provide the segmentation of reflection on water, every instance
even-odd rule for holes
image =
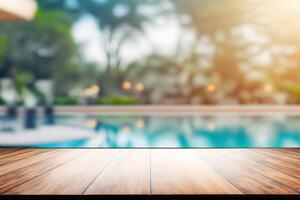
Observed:
[[[232,148],[269,147],[300,147],[300,116],[269,115],[265,116],[234,115],[184,116],[115,116],[61,115],[55,117],[56,124],[51,126],[43,124],[43,120],[39,118],[38,129],[29,131],[22,128],[22,119],[18,118],[14,119],[0,118],[0,138],[5,135],[9,140],[11,136],[12,143],[8,146],[16,146],[13,143],[13,137],[28,137],[31,133],[31,137],[40,136],[52,128],[47,137],[57,137],[51,142],[41,137],[41,142],[30,143],[23,144],[19,142],[17,146],[50,147],[110,147],[114,148],[121,147],[182,147],[217,148],[228,147]],[[60,139],[60,137],[70,133],[69,139]],[[78,135],[71,137],[75,130],[80,133],[80,138]],[[62,126],[66,131],[58,133]],[[42,129],[47,131],[38,131]],[[0,140],[0,145],[3,145]]]

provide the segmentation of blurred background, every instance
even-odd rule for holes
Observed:
[[[7,19],[0,22],[0,105],[11,104],[33,106],[45,103],[57,105],[92,105],[185,104],[207,105],[218,104],[300,104],[300,98],[300,27],[299,21],[300,0],[294,0],[253,0],[81,0],[37,0],[37,11],[32,19],[23,20]]]

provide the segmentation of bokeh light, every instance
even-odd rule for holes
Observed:
[[[142,92],[144,89],[144,84],[142,83],[137,83],[135,86],[135,87],[138,92]]]
[[[132,86],[131,82],[127,81],[125,81],[124,83],[123,81],[122,88],[125,90],[129,90],[133,87]]]
[[[136,122],[136,127],[141,129],[142,128],[144,127],[144,120],[142,119],[138,119]]]
[[[210,93],[212,93],[216,91],[216,85],[212,84],[211,84],[207,85],[207,86],[206,90]]]
[[[273,85],[269,84],[266,84],[264,87],[265,92],[267,93],[271,93],[275,90],[274,89]]]

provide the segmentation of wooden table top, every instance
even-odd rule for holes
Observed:
[[[300,149],[17,149],[0,149],[0,194],[77,194],[81,195],[96,194],[222,194],[300,194]]]

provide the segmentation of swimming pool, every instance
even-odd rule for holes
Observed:
[[[270,147],[279,148],[283,147],[296,148],[300,148],[300,115],[266,114],[268,115],[247,115],[235,113],[233,114],[212,114],[208,115],[182,114],[157,115],[153,114],[149,115],[101,115],[75,114],[60,114],[56,116],[54,125],[45,125],[42,117],[37,118],[37,129],[25,130],[23,127],[23,119],[20,117],[13,120],[9,120],[2,116],[0,119],[0,146],[11,147],[19,146],[28,147],[73,148],[93,147],[114,148],[251,148]]]

